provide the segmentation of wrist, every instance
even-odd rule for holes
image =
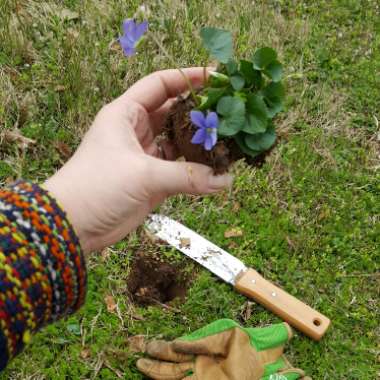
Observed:
[[[87,255],[91,250],[88,235],[86,232],[83,217],[84,206],[80,200],[81,198],[79,189],[74,187],[75,180],[67,178],[64,168],[61,168],[56,174],[51,177],[42,185],[51,195],[57,201],[61,208],[65,211],[67,218],[71,224],[79,240],[83,252]]]

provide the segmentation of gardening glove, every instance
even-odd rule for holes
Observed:
[[[312,379],[304,377],[304,372],[299,369],[293,368],[283,355],[284,344],[292,337],[292,330],[286,322],[262,328],[244,328],[232,320],[226,319],[220,319],[198,330],[193,333],[170,342],[159,340],[154,340],[147,343],[143,350],[152,358],[145,358],[137,360],[137,368],[148,377],[158,380],[263,380],[281,380]]]

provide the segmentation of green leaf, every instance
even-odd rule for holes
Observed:
[[[218,114],[223,116],[220,124],[218,128],[218,135],[227,136],[232,136],[239,132],[243,128],[245,120],[245,104],[240,98],[236,97],[228,96],[223,96],[219,101],[217,105],[217,110]]]
[[[252,62],[244,60],[240,60],[240,72],[243,76],[247,84],[250,85],[254,84],[260,88],[261,86],[262,81],[261,72],[257,70],[254,69],[253,64]]]
[[[243,77],[239,75],[235,75],[230,78],[230,81],[232,86],[236,91],[240,91],[244,86],[245,82]]]
[[[247,97],[247,101],[246,106],[248,114],[246,118],[245,124],[242,130],[247,133],[251,134],[255,134],[265,132],[268,122],[268,110],[266,104],[260,96],[253,94],[249,94]]]
[[[222,73],[215,71],[210,71],[209,74],[210,74],[209,81],[211,87],[223,87],[230,84],[230,78],[226,75]]]
[[[234,116],[232,117],[223,119],[220,123],[218,129],[218,135],[223,136],[232,136],[239,132],[241,128],[240,125],[241,121]]]
[[[232,36],[231,32],[222,29],[206,27],[202,28],[200,34],[203,41],[204,46],[209,52],[211,56],[217,59],[222,63],[227,63],[233,54],[233,47]]]
[[[285,96],[285,90],[282,84],[278,82],[271,82],[268,86],[263,89],[262,94],[264,95],[265,101],[268,107],[268,117],[272,118],[283,109],[283,100]]]
[[[275,61],[277,57],[277,53],[272,49],[267,47],[263,47],[265,48],[258,49],[255,53],[252,60],[254,65],[254,68],[258,70],[262,70],[264,69],[270,64],[274,61]]]
[[[197,108],[200,110],[207,110],[213,107],[224,94],[226,90],[225,86],[222,88],[209,88],[207,91],[206,95],[202,96],[202,101],[199,107]]]
[[[230,76],[236,73],[238,69],[237,63],[232,59],[231,59],[227,62],[226,66],[227,72]]]
[[[283,68],[281,63],[277,61],[274,61],[267,66],[264,72],[265,72],[266,75],[271,78],[273,82],[279,82],[282,78],[282,76]]]
[[[248,94],[247,97],[247,106],[246,106],[249,113],[262,115],[266,117],[267,115],[267,108],[265,103],[262,97],[258,95],[254,94]]]
[[[271,82],[270,84],[263,89],[263,94],[266,98],[271,99],[279,99],[283,100],[285,96],[285,89],[283,85],[281,83],[277,82]]]
[[[243,101],[239,98],[237,97],[227,96],[223,96],[219,101],[217,105],[217,111],[220,115],[224,116],[228,116],[232,114],[238,114],[245,113],[245,105]]]
[[[245,142],[245,138],[246,134],[242,132],[241,132],[234,136],[234,139],[237,144],[243,153],[244,153],[252,157],[254,157],[258,156],[261,152],[262,151],[256,151],[251,149],[247,146]]]
[[[272,126],[268,128],[266,132],[252,135],[245,135],[244,140],[247,146],[251,149],[255,151],[264,151],[269,149],[274,143],[276,139],[276,135],[275,130],[273,126]]]
[[[264,132],[266,129],[267,124],[267,120],[266,116],[265,119],[255,115],[249,114],[246,117],[245,123],[243,129],[241,130],[249,134],[255,134]]]
[[[268,113],[268,117],[271,118],[272,118],[284,109],[282,100],[278,98],[268,99],[266,98],[265,100],[267,104]]]

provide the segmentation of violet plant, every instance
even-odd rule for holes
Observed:
[[[249,59],[242,59],[236,60],[233,56],[233,47],[232,34],[228,31],[215,28],[202,28],[201,35],[204,46],[212,57],[218,60],[219,64],[217,70],[211,74],[207,83],[199,94],[201,101],[197,109],[206,112],[217,112],[220,122],[217,132],[219,138],[233,138],[242,151],[248,155],[254,157],[271,148],[275,142],[276,138],[275,128],[272,119],[282,110],[285,91],[281,83],[282,75],[282,64],[278,61],[277,54],[274,50],[268,47],[259,48]]]
[[[208,80],[201,91],[195,94],[191,87],[191,93],[197,106],[189,115],[191,122],[197,129],[191,141],[194,144],[203,144],[205,150],[210,151],[216,144],[218,139],[234,139],[242,152],[250,156],[255,157],[272,147],[276,139],[275,127],[272,120],[282,110],[285,91],[281,83],[283,68],[277,57],[277,53],[269,47],[260,48],[248,59],[242,59],[236,60],[233,56],[233,41],[231,32],[222,29],[206,27],[201,29],[201,36],[204,46],[212,58],[217,59],[219,63],[216,71],[211,73]],[[120,43],[126,56],[134,55],[137,44],[149,27],[147,22],[138,23],[134,20],[130,19],[123,22],[124,35],[119,38]]]

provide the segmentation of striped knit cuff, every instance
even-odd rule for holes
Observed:
[[[58,319],[78,309],[84,302],[86,287],[86,272],[84,259],[78,239],[64,212],[54,199],[43,189],[37,185],[20,180],[8,188],[0,191],[0,341],[2,334],[5,338],[9,359],[18,353],[29,339],[31,334],[47,323]]]

